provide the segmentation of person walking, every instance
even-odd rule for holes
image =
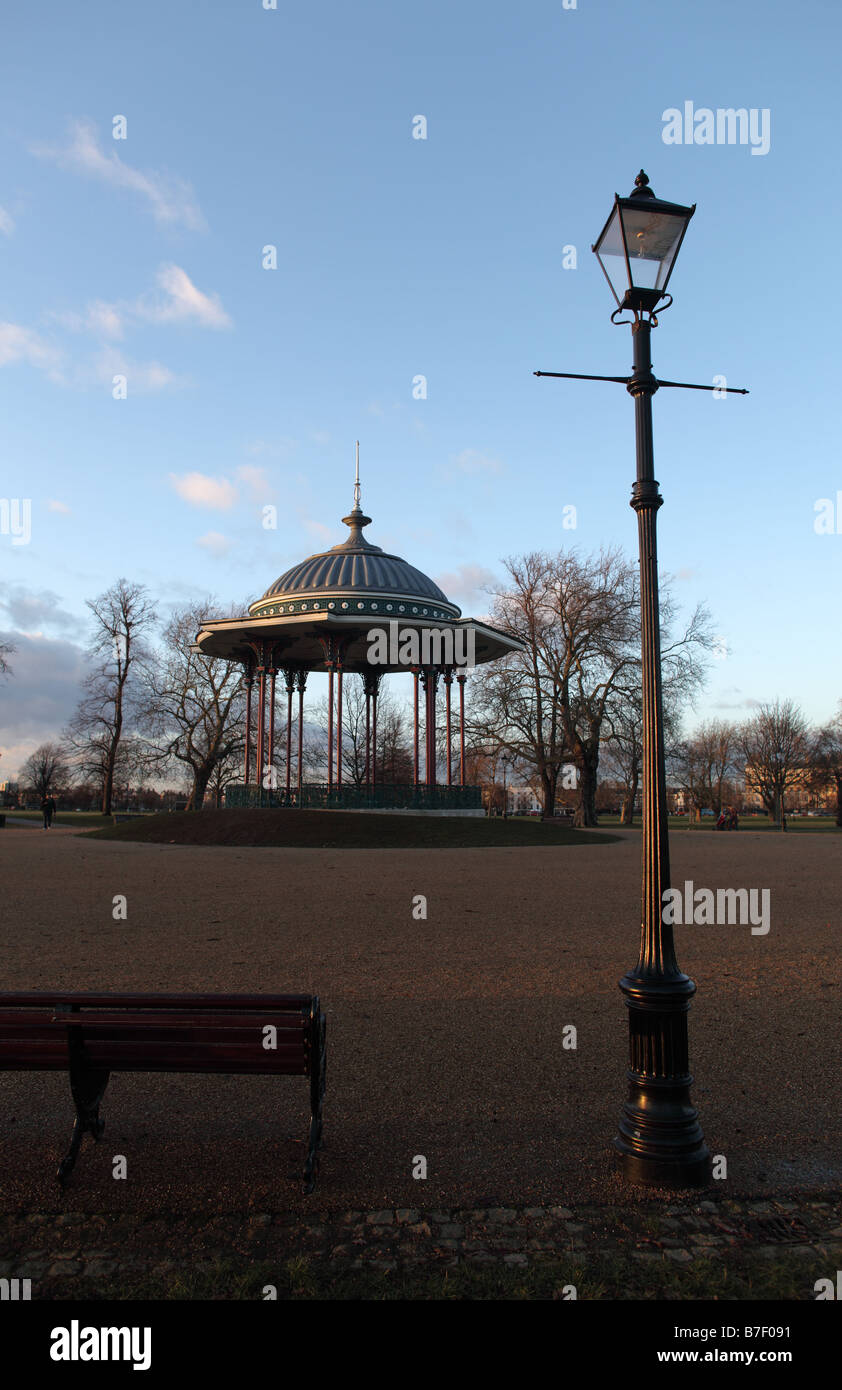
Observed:
[[[41,809],[43,816],[43,828],[47,829],[51,827],[52,816],[55,809],[55,803],[49,795],[45,795],[41,804]]]

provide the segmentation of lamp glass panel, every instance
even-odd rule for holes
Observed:
[[[608,277],[618,302],[622,301],[627,285],[628,278],[620,217],[616,206],[604,234],[595,249]]]
[[[640,288],[661,289],[669,274],[687,220],[685,216],[648,210],[642,205],[640,208],[624,208],[623,214],[630,264],[634,286]]]

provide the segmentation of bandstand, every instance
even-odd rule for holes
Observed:
[[[226,806],[328,806],[482,814],[480,787],[465,783],[465,684],[472,668],[522,648],[519,639],[463,615],[430,578],[400,558],[371,543],[362,533],[372,520],[361,511],[358,467],[352,511],[343,520],[350,533],[346,540],[291,567],[249,608],[247,617],[205,620],[195,644],[206,655],[242,662],[246,689],[246,730],[243,784],[227,788]],[[413,780],[403,785],[378,785],[376,763],[378,694],[384,674],[407,673],[413,680]],[[304,697],[310,672],[328,673],[327,783],[311,783],[304,778]],[[348,675],[361,678],[365,696],[365,769],[362,785],[343,779],[343,682]],[[276,701],[281,681],[286,699],[286,727],[281,772],[277,768]],[[443,740],[436,735],[437,691],[444,686]],[[297,738],[293,747],[294,709],[297,703]]]

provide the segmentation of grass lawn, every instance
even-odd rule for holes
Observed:
[[[53,817],[54,824],[93,828],[112,825],[112,818],[95,812],[59,811]],[[6,825],[22,819],[42,823],[43,813],[39,810],[20,810],[12,808],[7,808],[1,813],[7,816]]]
[[[531,818],[516,819],[365,813],[330,810],[260,809],[233,809],[159,814],[127,821],[88,832],[92,838],[164,844],[342,848],[453,848],[579,845],[611,842],[616,838],[601,831],[589,832]]]
[[[795,817],[787,816],[787,833],[820,832],[839,830],[833,817]],[[690,822],[687,816],[669,816],[669,831],[687,831],[693,833],[716,830],[716,817],[702,817],[701,821]],[[779,834],[783,833],[763,815],[747,815],[739,817],[739,830],[766,831]],[[599,819],[600,826],[620,827],[620,817],[616,815],[600,814]],[[641,818],[636,814],[633,826],[625,826],[624,829],[641,828]],[[726,835],[733,832],[720,832]]]
[[[525,1269],[483,1268],[462,1263],[448,1270],[429,1261],[412,1271],[360,1269],[330,1265],[299,1256],[276,1264],[265,1260],[244,1265],[243,1259],[210,1260],[204,1268],[139,1274],[135,1278],[70,1280],[49,1290],[51,1299],[263,1300],[267,1284],[275,1288],[280,1301],[405,1301],[553,1301],[569,1299],[572,1284],[578,1300],[813,1300],[814,1282],[827,1274],[828,1259],[804,1257],[783,1248],[773,1261],[747,1250],[724,1258],[700,1259],[681,1267],[664,1258],[639,1261],[620,1255],[537,1260]]]

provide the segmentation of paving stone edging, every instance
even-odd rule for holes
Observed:
[[[218,1260],[240,1257],[249,1263],[298,1257],[340,1268],[386,1271],[465,1264],[517,1268],[554,1258],[611,1256],[688,1265],[700,1258],[745,1251],[772,1260],[784,1251],[813,1258],[842,1259],[842,1194],[829,1194],[821,1199],[741,1201],[727,1199],[645,1208],[549,1207],[423,1210],[406,1208],[326,1213],[307,1221],[287,1213],[258,1212],[210,1216],[200,1213],[148,1217],[72,1213],[12,1215],[0,1219],[0,1276],[36,1279],[42,1287],[72,1278],[119,1279],[145,1273],[160,1277],[172,1270],[211,1268]]]

